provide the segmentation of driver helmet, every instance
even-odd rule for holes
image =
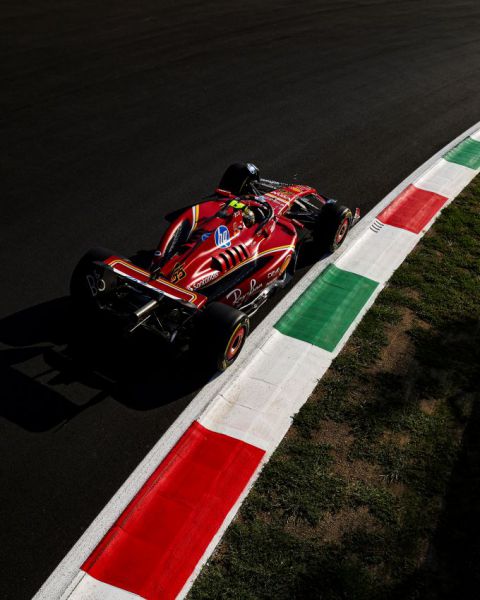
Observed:
[[[243,219],[246,226],[249,227],[253,226],[255,223],[255,215],[253,211],[247,206],[243,209]]]

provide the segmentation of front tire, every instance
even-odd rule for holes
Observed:
[[[251,163],[234,163],[227,168],[220,181],[218,187],[223,190],[227,191],[237,196],[245,195],[252,192],[250,185],[251,183],[259,180],[259,172],[257,167]]]
[[[238,358],[249,332],[250,326],[248,315],[228,305],[218,302],[211,302],[198,317],[193,346],[195,353],[202,357],[208,352],[208,362],[219,371],[224,371]]]
[[[352,223],[352,213],[349,208],[335,203],[328,203],[323,206],[314,230],[314,241],[316,245],[322,252],[327,251],[333,253],[342,245],[347,235]]]

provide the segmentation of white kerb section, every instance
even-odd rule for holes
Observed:
[[[68,596],[64,595],[62,599],[68,597],[69,600],[144,600],[144,598],[138,595],[108,584],[102,582],[94,578],[87,573],[82,572],[81,573],[82,576],[78,584]]]
[[[223,388],[199,419],[200,423],[211,430],[222,433],[251,444],[270,452],[275,448],[289,429],[293,415],[298,411],[332,362],[332,354],[309,343],[289,337],[273,329],[270,336],[257,352],[246,372]]]
[[[446,160],[442,158],[430,169],[424,175],[413,183],[416,187],[439,194],[450,199],[456,197],[472,179],[472,169]]]
[[[343,254],[335,264],[340,268],[368,278],[380,283],[385,283],[404,260],[405,256],[409,254],[421,237],[404,229],[399,228],[384,224],[376,219],[358,241]]]

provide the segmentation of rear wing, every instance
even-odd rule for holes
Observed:
[[[111,269],[118,275],[134,282],[150,290],[161,294],[173,299],[184,302],[198,309],[203,307],[207,301],[207,297],[203,295],[178,286],[160,277],[153,279],[150,272],[146,271],[124,259],[116,256],[112,256],[104,261],[104,264]]]

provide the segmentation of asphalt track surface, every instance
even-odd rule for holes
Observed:
[[[309,183],[350,205],[369,209],[423,161],[480,118],[480,6],[477,0],[381,2],[248,0],[238,3],[219,1],[25,1],[21,3],[6,0],[0,8],[1,86],[0,108],[1,184],[0,247],[2,270],[0,304],[1,391],[0,396],[0,598],[17,600],[31,597],[119,486],[186,405],[206,377],[191,360],[175,361],[170,352],[141,341],[106,340],[100,331],[88,332],[78,341],[67,297],[69,275],[76,261],[89,246],[104,245],[129,256],[153,249],[164,226],[162,214],[211,192],[228,163],[244,158],[258,163],[264,175]]]

